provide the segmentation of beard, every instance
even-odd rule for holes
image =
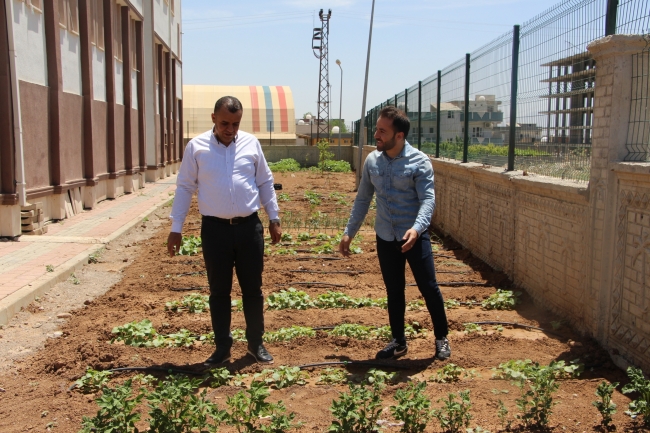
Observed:
[[[396,144],[395,135],[390,139],[382,142],[377,142],[377,150],[380,151],[386,151],[390,150],[395,147]]]

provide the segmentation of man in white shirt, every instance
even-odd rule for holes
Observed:
[[[273,363],[273,358],[263,345],[264,328],[262,282],[264,243],[263,226],[256,212],[263,206],[270,219],[269,230],[273,244],[281,239],[279,209],[273,185],[273,177],[263,154],[260,143],[255,136],[239,130],[243,109],[240,101],[236,97],[227,96],[217,100],[212,117],[214,128],[192,139],[186,147],[177,180],[177,188],[171,214],[172,226],[168,239],[168,252],[173,257],[180,248],[182,237],[182,227],[190,206],[192,195],[198,191],[198,204],[202,219],[201,235],[203,252],[210,288],[210,310],[216,346],[215,352],[205,361],[205,365],[222,363],[230,360],[233,341],[230,331],[231,315],[231,292],[234,266],[241,289],[249,353],[260,363]]]

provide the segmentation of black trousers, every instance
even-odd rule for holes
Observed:
[[[203,216],[201,232],[203,252],[210,289],[209,303],[212,323],[217,347],[231,347],[233,343],[232,335],[230,331],[231,319],[231,293],[234,267],[241,288],[244,314],[246,323],[246,337],[250,346],[261,344],[264,331],[264,319],[263,314],[264,300],[261,288],[262,284],[263,260],[264,249],[263,228],[260,218],[256,214],[244,222],[233,225],[217,221],[208,217]]]
[[[389,321],[393,337],[400,342],[405,341],[404,325],[406,304],[405,297],[405,263],[408,262],[420,291],[423,296],[434,326],[434,332],[436,339],[441,339],[448,335],[448,326],[443,298],[436,280],[433,258],[429,234],[425,232],[416,241],[412,248],[405,253],[401,253],[401,248],[405,241],[385,241],[377,236],[377,253],[383,278],[387,291]]]

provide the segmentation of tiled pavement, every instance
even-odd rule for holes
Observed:
[[[86,211],[60,223],[50,224],[47,233],[41,236],[21,236],[18,242],[0,242],[0,325],[6,324],[14,314],[57,283],[68,278],[72,272],[81,268],[89,256],[132,228],[153,212],[171,199],[170,195],[175,191],[176,176],[172,176],[154,183],[147,183],[143,189],[116,199],[100,202],[96,208],[90,211]]]

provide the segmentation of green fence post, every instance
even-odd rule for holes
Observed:
[[[469,132],[469,102],[470,80],[470,53],[466,53],[465,78],[465,96],[464,100],[465,104],[464,109],[464,130],[463,153],[463,158],[462,162],[467,164],[468,160]]]
[[[422,83],[420,80],[418,83],[418,127],[417,146],[419,151],[421,148],[421,137],[422,133],[421,120],[421,111],[422,97],[421,99],[422,93]]]
[[[618,9],[619,0],[607,0],[606,20],[605,25],[605,36],[616,34],[617,9]]]
[[[437,97],[436,120],[436,146],[435,157],[439,159],[440,149],[440,138],[441,136],[440,131],[440,127],[441,119],[440,121],[441,111],[441,70],[437,70]]]
[[[405,89],[405,100],[404,111],[407,115],[408,118],[408,89]]]
[[[394,98],[394,105],[397,109],[398,98],[398,95],[396,94]]]
[[[510,107],[510,122],[509,139],[508,160],[507,171],[513,171],[515,164],[515,151],[516,131],[517,109],[518,72],[519,45],[520,41],[520,25],[515,25],[513,29],[512,63],[511,69],[511,84]]]

